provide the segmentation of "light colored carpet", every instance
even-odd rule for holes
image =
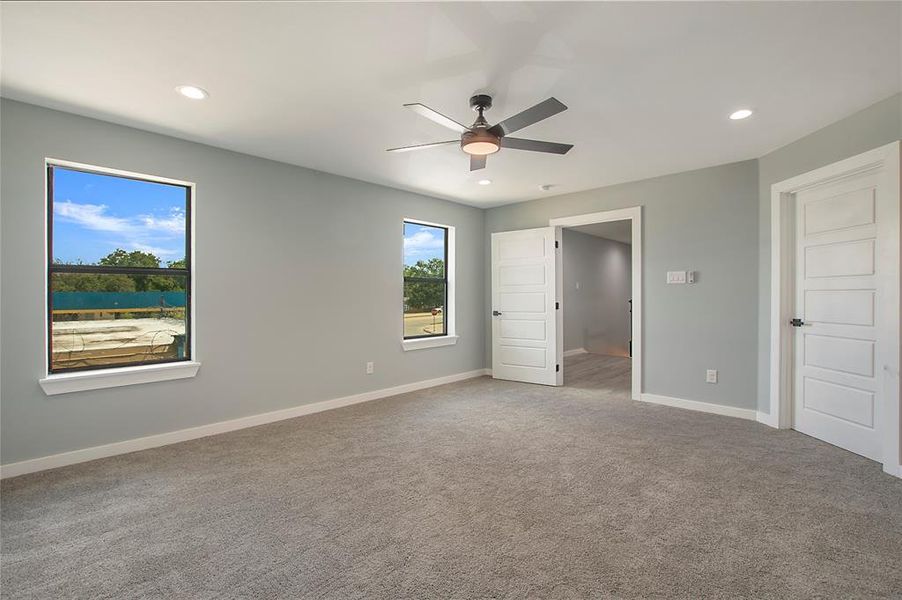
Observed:
[[[480,378],[306,417],[5,481],[2,485],[2,596],[8,598],[511,598],[660,597],[701,598],[898,597],[902,591],[902,481],[882,474],[877,464],[792,431],[775,431],[757,423],[629,401],[621,395],[569,387],[555,389]]]

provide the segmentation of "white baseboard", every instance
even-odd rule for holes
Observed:
[[[756,411],[756,420],[761,423],[773,428],[779,428],[779,426],[776,417],[771,415],[771,414],[760,411]]]
[[[488,368],[471,371],[397,386],[298,406],[200,426],[66,452],[0,466],[0,479],[46,470],[195,439],[338,408],[482,376],[491,373]]]
[[[715,414],[749,420],[757,420],[758,414],[756,410],[740,408],[704,402],[671,397],[654,394],[642,393],[640,397],[641,401],[651,403]]]
[[[563,356],[566,357],[582,354],[588,353],[587,349],[583,348],[577,348],[575,349],[567,350],[563,352]]]

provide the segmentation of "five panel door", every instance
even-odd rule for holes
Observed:
[[[553,227],[541,228],[492,234],[492,358],[494,378],[550,385],[562,385],[560,326],[557,307],[558,269],[560,229]]]

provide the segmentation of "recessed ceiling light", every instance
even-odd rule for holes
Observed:
[[[176,91],[187,98],[195,100],[201,100],[207,98],[209,95],[207,91],[199,87],[190,85],[181,85],[176,87]]]
[[[749,117],[753,114],[753,111],[749,109],[739,109],[732,113],[729,117],[732,120],[740,120],[745,119]]]
[[[477,182],[478,184],[484,186],[489,185],[493,182],[489,179],[482,179]]]

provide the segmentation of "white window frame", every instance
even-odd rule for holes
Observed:
[[[456,246],[455,226],[431,222],[413,218],[402,218],[401,252],[401,295],[403,299],[403,266],[404,262],[403,229],[403,223],[412,223],[420,225],[445,228],[447,237],[446,277],[447,281],[447,304],[444,308],[446,335],[413,339],[403,339],[403,307],[400,315],[401,321],[399,329],[402,338],[401,342],[403,351],[409,351],[455,345],[459,338],[456,332],[455,288]]]
[[[47,255],[48,243],[49,207],[47,171],[49,167],[73,168],[108,175],[138,179],[151,182],[182,186],[190,188],[190,269],[192,297],[189,303],[190,317],[190,333],[188,342],[190,347],[190,361],[163,363],[156,365],[143,365],[50,374],[48,360],[50,348],[48,313],[48,277],[44,276],[43,347],[43,376],[38,382],[45,394],[51,395],[194,377],[200,368],[196,331],[196,236],[195,232],[196,214],[196,188],[194,183],[159,176],[127,171],[53,158],[44,158],[44,248],[40,270],[46,271],[50,259]]]

